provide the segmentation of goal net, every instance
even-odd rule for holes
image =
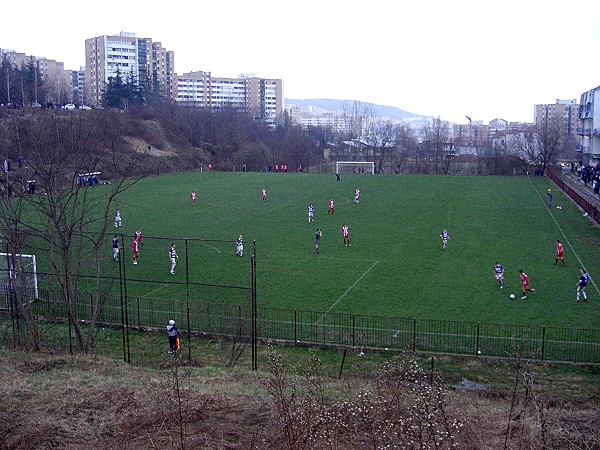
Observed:
[[[375,173],[374,166],[374,162],[362,161],[336,161],[336,174],[349,173],[364,173],[373,174]]]
[[[0,304],[2,309],[9,308],[7,302],[10,294],[18,291],[28,297],[32,301],[38,299],[38,285],[35,255],[4,253],[0,253],[0,287],[0,291],[4,294]]]

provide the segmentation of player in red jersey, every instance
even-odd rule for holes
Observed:
[[[329,208],[327,212],[328,215],[331,211],[331,213],[334,214],[334,201],[332,197],[329,202]]]
[[[138,264],[137,259],[138,261],[139,253],[139,247],[138,240],[135,236],[134,239],[132,243],[133,259],[133,264],[136,265]]]
[[[560,240],[556,240],[556,256],[554,265],[557,265],[559,258],[562,262],[564,267],[566,264],[564,257],[564,249],[562,244]]]
[[[529,279],[527,275],[522,271],[524,270],[519,270],[520,277],[522,286],[522,291],[523,297],[522,295],[521,299],[527,299],[527,292],[535,292],[535,289],[531,288],[529,285]]]
[[[344,223],[341,229],[343,238],[344,245],[347,246],[351,246],[350,241],[349,234],[349,230],[348,226]]]

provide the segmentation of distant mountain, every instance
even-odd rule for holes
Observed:
[[[293,104],[297,106],[304,111],[312,107],[317,110],[322,110],[334,113],[341,113],[342,105],[347,104],[351,107],[355,101],[351,100],[321,99],[285,99],[286,105]],[[380,117],[384,116],[389,117],[394,120],[398,120],[416,118],[423,118],[428,117],[411,113],[396,107],[373,104],[374,103],[361,102],[364,106],[372,107],[376,116]]]

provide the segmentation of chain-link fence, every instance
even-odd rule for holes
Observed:
[[[600,330],[482,323],[436,320],[428,320],[257,307],[255,321],[249,293],[245,293],[247,301],[242,304],[218,303],[182,297],[177,298],[105,296],[101,302],[101,311],[94,320],[93,296],[80,293],[77,298],[78,324],[71,320],[61,293],[44,290],[36,301],[28,301],[25,294],[4,299],[12,307],[3,312],[0,329],[3,343],[17,347],[30,348],[37,346],[54,351],[79,351],[85,349],[89,338],[90,328],[94,324],[93,349],[138,364],[160,365],[169,349],[165,328],[171,319],[175,321],[181,343],[180,356],[193,365],[204,359],[198,339],[212,337],[223,343],[223,364],[232,365],[251,346],[254,326],[257,337],[263,341],[353,348],[357,350],[374,349],[413,352],[438,353],[598,364],[600,360]],[[224,297],[231,288],[221,288]]]

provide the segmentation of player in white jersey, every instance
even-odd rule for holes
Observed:
[[[360,190],[358,187],[355,191],[354,196],[354,203],[359,203],[360,197]]]
[[[500,283],[500,288],[503,289],[504,275],[504,269],[502,265],[497,261],[496,261],[494,266],[493,268],[496,280]]]
[[[171,263],[171,268],[170,272],[173,276],[175,273],[176,262],[178,258],[178,256],[176,252],[176,245],[174,244],[173,243],[169,251],[169,256]]]
[[[314,221],[314,206],[311,204],[309,204],[307,208],[308,214],[308,221],[309,223],[313,221]]]
[[[117,209],[115,212],[114,223],[116,228],[117,227],[121,227],[122,225],[121,223],[122,221],[120,213],[121,212]]]
[[[236,241],[236,255],[240,256],[241,258],[243,255],[243,239],[242,235],[239,235],[238,239]]]
[[[443,243],[443,250],[446,250],[449,238],[449,234],[446,228],[445,228],[440,235],[441,238]]]

